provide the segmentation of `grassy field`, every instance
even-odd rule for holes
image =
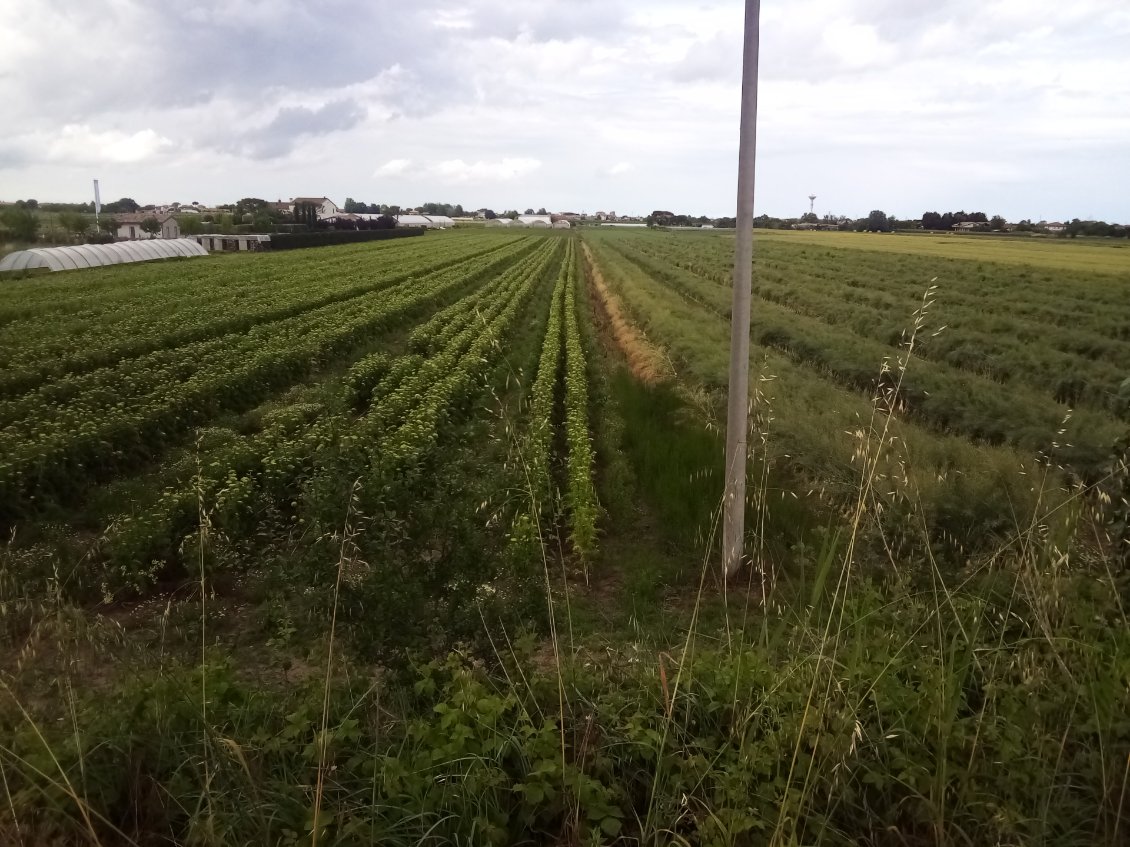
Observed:
[[[747,566],[729,583],[716,570],[732,234],[637,231],[532,234],[469,229],[386,243],[98,269],[0,283],[0,824],[2,843],[183,844],[1123,844],[1130,830],[1130,630],[1127,626],[1128,405],[1118,392],[1130,371],[1130,255],[1104,245],[830,233],[760,233],[755,264]]]
[[[856,249],[982,262],[1024,265],[1043,270],[1053,269],[1115,275],[1125,280],[1130,273],[1130,247],[1116,239],[1074,239],[1039,237],[1020,235],[1011,237],[967,236],[948,233],[888,233],[818,232],[763,230],[756,234],[761,241]]]

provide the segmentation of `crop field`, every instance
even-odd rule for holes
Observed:
[[[733,233],[594,229],[566,233],[469,229],[370,244],[107,268],[0,282],[0,843],[126,844],[1122,844],[1130,831],[1130,643],[1126,618],[1130,407],[1130,252],[1099,244],[828,233],[758,233],[754,267],[747,567],[729,583],[716,572]]]
[[[1104,474],[1115,439],[1126,429],[1125,416],[1114,403],[1120,384],[1130,373],[1130,256],[1111,249],[1091,249],[1104,257],[1103,272],[1063,270],[1038,248],[1027,265],[1016,263],[1017,245],[985,245],[1002,251],[1001,261],[963,259],[969,245],[953,243],[952,256],[914,250],[924,239],[831,233],[789,234],[759,237],[755,265],[751,368],[761,376],[760,403],[773,416],[772,459],[789,464],[813,485],[854,488],[857,439],[844,434],[865,431],[878,399],[898,415],[888,435],[898,444],[885,452],[883,471],[889,482],[884,494],[901,519],[900,503],[922,506],[934,526],[968,546],[1014,529],[1016,516],[1032,509],[1030,481],[1018,472],[1038,458],[1062,470],[1063,483],[1092,482]],[[651,336],[667,348],[687,378],[715,390],[724,388],[727,376],[732,237],[643,232],[604,234],[589,239],[596,264]]]

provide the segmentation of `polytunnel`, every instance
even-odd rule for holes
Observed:
[[[56,247],[34,248],[14,252],[0,259],[0,272],[31,270],[44,268],[54,271],[99,267],[106,265],[182,257],[207,256],[207,250],[193,239],[155,239],[139,241],[127,241],[108,244],[90,244]]]

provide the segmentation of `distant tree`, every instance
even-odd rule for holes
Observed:
[[[534,210],[532,208],[528,208],[523,214],[530,215],[534,214]]]
[[[484,218],[488,220],[492,220],[497,218],[499,216],[491,209],[484,209]]]
[[[252,215],[248,215],[244,216],[246,223],[248,218],[252,228],[252,232],[259,233],[267,233],[274,232],[276,228],[276,222],[267,212],[265,208]]]
[[[921,220],[921,225],[923,229],[930,230],[941,230],[945,228],[942,221],[942,216],[935,211],[924,213]]]
[[[343,211],[347,213],[356,213],[365,211],[365,204],[356,202],[352,197],[347,197],[344,202]]]
[[[786,223],[783,219],[772,217],[766,214],[762,214],[753,219],[753,225],[755,228],[770,229],[779,229],[784,227]]]
[[[123,213],[134,213],[141,210],[140,206],[133,198],[123,197],[118,200],[103,205],[103,211],[110,214]]]
[[[508,210],[503,213],[503,217],[506,217],[515,220],[519,217],[519,213],[515,210]]]
[[[536,214],[540,215],[544,215],[548,214],[545,208],[541,206],[536,213]]]
[[[994,215],[990,221],[990,228],[995,231],[1001,231],[1006,230],[1007,222],[1001,215]]]
[[[266,211],[268,205],[266,200],[258,198],[245,197],[236,202],[233,212],[235,219],[240,222],[247,222],[243,220],[248,216],[253,217],[258,214]]]
[[[865,222],[867,231],[876,232],[889,232],[891,229],[890,222],[887,215],[880,210],[872,210],[869,214]]]
[[[141,230],[149,234],[151,238],[161,231],[161,224],[156,217],[150,216],[143,219],[140,224]]]
[[[396,218],[387,214],[383,214],[374,221],[374,228],[379,229],[391,229],[396,228],[397,224]]]
[[[715,220],[714,225],[718,228],[724,228],[731,229],[736,227],[736,219],[732,217],[723,217]]]
[[[390,215],[395,216],[400,214],[401,207],[398,205],[392,205],[388,207],[387,213]]]
[[[461,217],[465,215],[464,207],[460,204],[456,204],[453,210],[455,217]]]
[[[58,222],[61,227],[68,232],[78,235],[84,234],[90,227],[91,221],[87,216],[81,213],[72,211],[65,211],[58,213]]]
[[[819,220],[818,216],[812,212],[802,214],[800,221],[803,223],[817,224]]]
[[[8,232],[10,238],[20,241],[31,242],[36,240],[40,224],[38,216],[31,210],[17,205],[4,209],[0,216],[0,222]]]
[[[204,222],[199,214],[187,214],[177,218],[182,234],[187,235],[201,234],[204,230]]]
[[[38,200],[34,199],[28,199],[26,202],[26,208],[33,210],[37,210],[39,206]]]
[[[294,209],[294,222],[308,227],[314,230],[318,225],[318,207],[312,203],[296,203]]]

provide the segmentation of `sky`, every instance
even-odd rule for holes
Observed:
[[[480,208],[645,214],[654,209],[715,216],[734,214],[744,3],[649,0],[202,0],[160,3],[143,0],[3,0],[0,9],[0,200],[89,201],[94,177],[100,179],[104,201],[129,196],[143,203],[224,203],[248,196],[271,200],[315,196],[411,206],[432,200]],[[958,209],[1003,215],[1010,220],[1100,219],[1130,223],[1130,0],[762,0],[756,204],[758,214],[799,216],[814,192],[818,214],[865,215],[874,208],[901,217]]]

